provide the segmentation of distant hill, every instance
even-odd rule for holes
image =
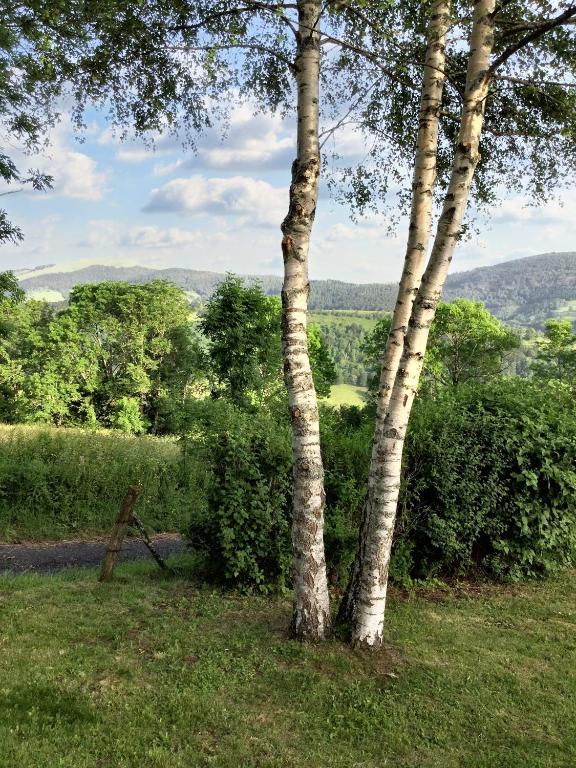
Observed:
[[[449,277],[444,294],[446,300],[462,297],[479,300],[485,303],[488,309],[502,319],[512,324],[538,326],[554,315],[576,319],[576,252],[559,253],[550,253],[518,259],[491,266],[453,274]]]
[[[576,252],[566,253],[551,253],[514,260],[495,265],[452,274],[448,279],[443,298],[450,300],[458,297],[482,300],[494,314],[511,324],[538,326],[551,316],[566,316],[576,320]],[[40,297],[44,294],[49,301],[64,300],[75,285],[110,280],[143,283],[159,278],[172,281],[187,291],[192,299],[205,300],[223,279],[224,274],[182,268],[152,269],[141,267],[119,267],[96,265],[72,271],[59,272],[44,268],[20,275],[21,284],[28,294]],[[333,280],[312,281],[311,287],[310,306],[311,310],[391,310],[394,304],[397,288],[396,284],[356,284]],[[246,276],[249,281],[259,280],[267,295],[279,295],[282,281],[278,276]]]
[[[149,282],[155,279],[169,280],[184,289],[192,296],[203,300],[208,298],[225,276],[221,273],[180,268],[154,269],[143,267],[117,267],[101,265],[94,265],[73,271],[61,272],[52,271],[30,276],[20,276],[20,284],[29,294],[40,298],[49,293],[49,301],[54,301],[53,292],[59,292],[61,300],[66,299],[71,289],[77,284],[102,282],[106,280],[125,281],[138,284]],[[383,310],[390,309],[394,304],[397,287],[393,284],[354,284],[333,280],[311,282],[310,309],[366,309]],[[282,284],[282,277],[267,275],[243,275],[247,281],[258,281],[267,295],[280,295]]]

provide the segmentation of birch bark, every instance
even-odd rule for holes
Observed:
[[[479,160],[479,142],[490,79],[489,67],[494,38],[493,29],[494,0],[474,0],[473,20],[462,116],[449,185],[438,224],[431,256],[413,305],[402,353],[387,412],[382,425],[382,439],[371,468],[367,502],[368,523],[359,578],[358,599],[352,627],[352,645],[376,649],[382,645],[389,561],[400,485],[402,455],[408,421],[420,376],[429,333],[459,234],[475,169]]]
[[[309,291],[308,252],[318,195],[320,156],[318,132],[319,108],[320,38],[318,27],[321,10],[321,0],[301,0],[298,4],[299,29],[297,37],[296,72],[297,94],[297,157],[292,166],[289,211],[282,225],[283,239],[284,279],[282,293],[282,339],[285,383],[287,388],[292,427],[293,469],[293,514],[292,535],[294,559],[294,598],[292,634],[302,640],[322,640],[330,629],[329,601],[323,539],[325,495],[324,490],[324,474],[320,450],[319,415],[308,352],[307,333],[307,307]]]
[[[446,36],[450,19],[450,0],[438,0],[432,5],[424,67],[419,116],[419,123],[412,190],[412,197],[408,239],[403,271],[386,347],[383,355],[377,402],[376,422],[373,443],[370,474],[377,463],[383,442],[384,422],[404,344],[404,340],[414,300],[420,284],[427,256],[432,225],[433,193],[436,175],[439,118],[444,84],[445,54]],[[363,544],[366,538],[368,505],[364,504],[360,528],[359,547],[345,595],[340,607],[338,621],[348,623],[352,621],[357,599]]]

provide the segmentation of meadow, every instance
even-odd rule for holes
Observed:
[[[181,454],[175,439],[126,435],[118,431],[59,428],[43,425],[0,425],[0,541],[55,539],[96,535],[108,533],[128,487],[134,484],[141,484],[142,492],[138,502],[138,512],[151,531],[177,531],[189,515],[190,497],[189,489],[194,477],[193,466],[183,466]]]
[[[327,402],[332,406],[349,405],[354,405],[362,407],[366,404],[366,400],[364,396],[368,388],[356,386],[349,384],[336,384],[331,387],[330,397]]]

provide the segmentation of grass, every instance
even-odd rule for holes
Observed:
[[[138,512],[151,530],[176,531],[188,519],[194,496],[191,487],[194,477],[193,467],[183,464],[178,446],[173,439],[128,436],[115,431],[60,428],[45,426],[14,426],[0,425],[0,540],[46,539],[108,533],[129,485],[140,484],[143,490],[138,503]]]
[[[576,764],[576,603],[573,572],[559,580],[502,590],[491,588],[460,596],[440,592],[401,599],[392,594],[388,617],[386,651],[375,656],[355,653],[336,640],[320,646],[305,646],[285,638],[290,606],[287,601],[248,597],[198,587],[184,580],[162,578],[147,564],[119,567],[115,583],[97,585],[93,571],[52,577],[0,577],[0,766],[26,768],[185,768],[212,766],[223,768],[374,768],[409,766],[416,768],[565,768]]]
[[[310,312],[308,318],[310,323],[314,323],[320,325],[334,325],[339,327],[343,327],[353,325],[358,325],[362,327],[364,331],[371,331],[375,326],[378,320],[387,313],[382,312],[366,311],[360,310],[356,311],[350,310],[325,310],[323,311],[314,311]]]
[[[363,396],[366,391],[366,388],[347,384],[338,384],[331,387],[331,393],[328,402],[331,405],[337,406],[342,405],[352,405],[363,406],[367,403]]]

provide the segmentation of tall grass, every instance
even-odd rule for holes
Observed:
[[[117,513],[122,499],[129,485],[141,484],[142,492],[136,509],[149,528],[158,532],[180,529],[187,519],[194,494],[192,489],[194,473],[184,466],[179,447],[175,441],[163,438],[126,436],[117,432],[56,428],[44,426],[0,426],[0,540],[61,538],[74,535],[107,533]]]

